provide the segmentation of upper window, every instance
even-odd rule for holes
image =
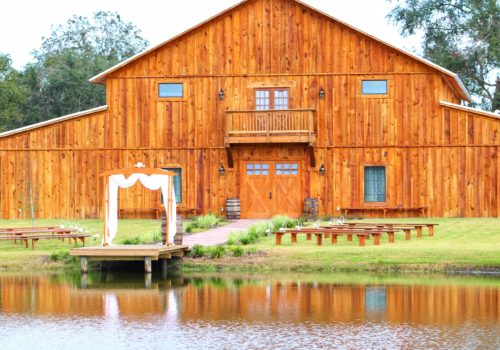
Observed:
[[[283,110],[288,109],[289,99],[289,90],[286,88],[267,88],[263,89],[257,89],[255,97],[256,105],[256,110]]]
[[[364,169],[364,202],[386,202],[386,168],[383,166],[366,166]]]
[[[362,94],[368,95],[379,94],[387,94],[387,80],[363,80],[362,83]]]
[[[173,177],[173,183],[176,200],[176,203],[182,203],[182,168],[178,167],[174,167],[176,168],[161,168],[164,170],[170,171],[176,173],[176,176]],[[163,204],[163,197],[161,200]]]
[[[159,86],[159,97],[174,98],[179,98],[183,97],[183,84],[181,83],[160,83]]]
[[[279,175],[298,175],[298,164],[296,163],[279,163],[277,164],[276,165],[276,174]]]

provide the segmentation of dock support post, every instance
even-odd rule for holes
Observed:
[[[80,258],[81,272],[81,273],[86,274],[88,271],[88,257],[81,256],[83,257]]]
[[[145,272],[147,273],[151,273],[152,271],[152,261],[151,257],[145,257],[144,260],[144,264]]]
[[[165,280],[167,277],[167,272],[168,264],[167,259],[162,259],[161,262],[161,270],[162,276]]]

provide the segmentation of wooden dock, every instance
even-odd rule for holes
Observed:
[[[161,261],[162,270],[166,270],[167,266],[167,261],[173,257],[183,257],[190,248],[186,245],[174,245],[170,246],[162,245],[114,245],[104,247],[100,246],[76,248],[70,250],[70,255],[80,257],[81,269],[81,273],[88,273],[88,261],[144,261],[145,273],[152,273],[152,261]]]

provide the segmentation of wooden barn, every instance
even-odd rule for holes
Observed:
[[[29,218],[31,203],[38,218],[96,218],[102,216],[103,179],[98,175],[108,170],[133,166],[137,162],[178,172],[175,184],[178,206],[181,211],[224,214],[228,197],[240,199],[242,218],[261,218],[281,214],[302,216],[304,204],[318,202],[320,214],[368,216],[499,217],[499,179],[500,117],[495,114],[462,106],[471,99],[457,75],[426,60],[397,48],[296,0],[246,0],[164,43],[139,54],[90,79],[92,83],[106,85],[107,105],[0,134],[0,218]],[[151,216],[160,205],[160,195],[137,186],[120,192],[120,206],[127,217]]]

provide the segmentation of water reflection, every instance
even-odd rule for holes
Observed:
[[[474,339],[484,348],[500,345],[499,321],[500,317],[500,288],[498,282],[437,284],[329,283],[297,279],[235,278],[179,276],[167,279],[156,276],[146,281],[143,275],[126,275],[103,273],[82,278],[78,275],[22,275],[0,274],[0,335],[7,336],[1,340],[14,342],[17,336],[3,331],[13,328],[20,316],[28,316],[32,319],[50,318],[51,322],[78,319],[79,323],[96,319],[107,331],[120,333],[130,323],[134,324],[135,336],[150,327],[161,328],[168,324],[168,334],[187,337],[205,333],[231,329],[234,337],[247,337],[250,331],[265,338],[277,331],[296,329],[298,333],[289,335],[295,342],[279,338],[279,344],[286,344],[285,349],[301,343],[297,337],[314,339],[318,348],[329,348],[326,339],[337,335],[329,334],[327,338],[320,330],[341,327],[336,331],[355,339],[356,332],[369,332],[371,344],[364,342],[360,345],[378,346],[387,341],[387,337],[404,334],[411,338],[418,332],[431,333],[435,347],[452,346],[449,334],[460,335],[473,325]],[[190,344],[217,348],[221,343],[212,343],[212,339],[193,339]],[[254,339],[247,348],[270,348]],[[389,335],[388,331],[392,326],[399,331]],[[463,342],[465,335],[457,337],[455,341]],[[465,344],[455,343],[459,348]],[[92,344],[84,343],[85,348]]]

